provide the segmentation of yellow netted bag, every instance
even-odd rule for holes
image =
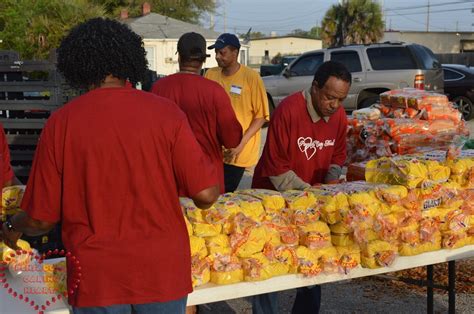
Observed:
[[[6,264],[15,263],[27,263],[30,259],[28,255],[29,254],[20,254],[17,256],[16,252],[5,244],[4,242],[0,242],[0,262],[2,261],[8,263]],[[32,251],[29,243],[23,240],[19,239],[17,242],[17,246],[22,250],[28,252]]]
[[[282,195],[285,200],[288,209],[292,211],[299,210],[307,210],[307,209],[315,206],[316,199],[313,193],[307,191],[295,190],[289,190],[282,193]]]
[[[468,236],[466,232],[445,232],[443,233],[442,234],[442,247],[446,249],[456,249],[470,244],[472,240]]]
[[[330,230],[327,224],[321,221],[317,221],[306,225],[298,226],[300,238],[299,243],[311,249],[318,249],[326,247],[331,245],[331,239]]]
[[[354,244],[353,233],[351,226],[343,222],[340,222],[329,226],[331,231],[331,240],[333,245],[336,246],[349,246]]]
[[[315,276],[322,272],[322,268],[319,261],[320,256],[316,250],[311,250],[306,247],[302,246],[298,246],[296,250],[296,254],[298,258],[299,262],[298,272],[306,276]]]
[[[236,228],[230,237],[230,243],[232,250],[236,256],[241,257],[248,257],[254,254],[262,251],[267,239],[266,228],[257,224],[249,218],[242,214],[237,214],[234,220],[235,229]]]
[[[421,242],[416,244],[402,243],[399,244],[399,255],[404,256],[411,256],[420,254],[426,252],[440,250],[441,248],[441,233],[438,231],[432,235],[432,241]]]
[[[388,242],[380,240],[375,240],[370,242],[366,245],[362,246],[361,253],[361,265],[366,268],[377,268],[390,266],[396,258],[398,249],[396,246]]]
[[[265,210],[266,214],[280,214],[282,210],[286,204],[284,199],[280,192],[271,190],[259,189],[248,189],[244,190],[240,190],[236,192],[239,194],[244,194],[249,195],[260,200]]]
[[[192,257],[191,262],[191,268],[192,284],[193,288],[208,283],[210,280],[210,268],[209,261],[205,258],[200,258],[197,255]]]
[[[340,261],[339,260],[341,270],[346,274],[351,270],[357,267],[361,262],[361,258],[360,247],[356,244],[345,246],[336,246],[336,249],[339,255]]]
[[[241,213],[257,222],[261,222],[265,215],[265,211],[263,207],[262,202],[258,199],[252,196],[243,194],[237,194],[233,199],[240,207]]]
[[[5,219],[6,215],[13,215],[20,211],[21,211],[20,206],[26,186],[22,185],[15,185],[13,186],[7,186],[2,189],[2,204],[1,209],[0,218],[4,217]]]
[[[234,256],[227,255],[217,257],[213,260],[210,267],[211,271],[210,282],[217,284],[230,284],[239,282],[243,281],[243,271],[242,266],[238,258]]]
[[[289,269],[288,265],[281,263],[271,263],[267,257],[262,253],[257,253],[251,256],[241,259],[242,265],[244,272],[244,281],[255,281],[264,280],[276,276],[287,274]]]
[[[341,272],[340,263],[340,256],[338,253],[336,248],[332,246],[329,246],[318,250],[320,255],[320,263],[325,273],[339,273]]]
[[[215,236],[221,233],[222,229],[222,225],[220,224],[213,224],[205,223],[195,222],[191,225],[193,225],[193,234],[198,237],[210,237]]]
[[[202,238],[194,236],[190,236],[189,238],[190,240],[190,244],[191,256],[197,255],[199,258],[203,258],[207,256],[209,254],[208,253],[204,238]]]
[[[296,273],[298,270],[299,261],[294,247],[286,245],[282,245],[274,247],[270,247],[270,250],[264,249],[264,254],[274,263],[281,263],[287,265],[287,273]]]

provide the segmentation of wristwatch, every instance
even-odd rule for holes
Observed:
[[[5,226],[7,227],[8,231],[16,231],[11,222],[10,218],[8,218],[5,222]]]

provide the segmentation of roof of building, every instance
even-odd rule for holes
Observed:
[[[192,31],[199,33],[207,39],[215,39],[221,34],[219,33],[205,28],[198,25],[189,23],[155,13],[149,13],[149,14],[135,18],[131,18],[123,20],[124,23],[129,25],[131,29],[145,39],[178,39],[183,34]]]
[[[264,40],[276,39],[289,38],[293,38],[311,40],[316,40],[320,41],[320,39],[311,38],[302,36],[292,35],[286,35],[282,36],[273,36],[256,38],[252,38],[251,41]]]

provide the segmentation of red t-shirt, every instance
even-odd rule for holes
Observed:
[[[0,181],[2,185],[0,188],[1,188],[5,187],[5,183],[8,181],[12,180],[12,179],[14,175],[10,162],[10,154],[7,140],[5,134],[3,126],[0,123],[0,145],[1,149],[0,154]]]
[[[168,100],[146,92],[124,87],[96,89],[74,100],[54,113],[47,122],[42,132],[22,205],[23,209],[34,219],[50,222],[62,221],[62,238],[67,251],[72,253],[80,262],[82,277],[78,290],[68,300],[74,306],[105,306],[115,304],[132,304],[169,301],[181,298],[192,291],[189,240],[178,197],[178,188],[190,196],[218,183],[212,169],[194,137],[184,114]],[[77,270],[68,266],[68,284],[77,277]]]
[[[252,186],[254,188],[276,189],[268,177],[280,175],[290,170],[294,171],[302,180],[310,184],[322,183],[331,164],[343,165],[346,158],[346,144],[347,118],[344,110],[341,106],[329,119],[327,123],[323,118],[314,124],[307,110],[307,102],[300,91],[284,99],[274,112],[270,122],[265,146],[261,157],[255,169]]]
[[[242,128],[236,117],[235,113],[232,107],[229,97],[225,91],[219,84],[215,82],[195,74],[187,73],[177,73],[158,80],[153,86],[151,92],[170,99],[177,104],[185,113],[195,136],[205,154],[210,158],[211,162],[216,168],[220,184],[221,194],[225,191],[224,181],[222,147],[233,148],[239,145],[242,137]]]

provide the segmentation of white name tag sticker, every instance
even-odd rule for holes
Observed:
[[[241,95],[242,89],[242,87],[234,85],[231,85],[230,92],[230,93],[234,94]]]

